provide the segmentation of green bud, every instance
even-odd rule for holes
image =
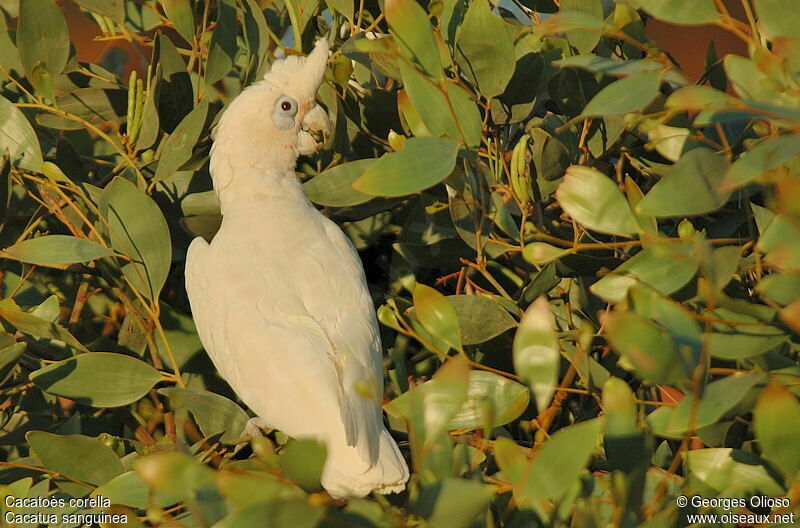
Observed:
[[[397,133],[393,130],[389,130],[388,139],[389,144],[394,151],[400,151],[404,148],[406,140],[405,136]]]
[[[687,219],[683,219],[680,223],[678,227],[678,233],[680,238],[685,239],[689,239],[695,237],[696,231],[692,223]]]

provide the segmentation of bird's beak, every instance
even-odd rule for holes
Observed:
[[[326,142],[330,135],[330,123],[327,114],[323,108],[316,103],[313,108],[306,113],[301,124],[301,129],[298,140],[298,153],[304,155],[309,155],[315,153]]]

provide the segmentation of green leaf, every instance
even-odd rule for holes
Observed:
[[[245,0],[243,4],[244,36],[253,65],[252,70],[250,70],[248,78],[257,79],[262,78],[265,72],[271,39],[269,35],[269,29],[264,15],[256,0]]]
[[[90,352],[48,365],[32,373],[30,377],[36,386],[49,393],[75,400],[79,403],[99,408],[124,406],[141,398],[157,383],[162,380],[161,374],[148,364],[140,360],[123,354],[100,352]]]
[[[237,9],[235,0],[219,0],[218,5],[216,26],[212,35],[206,68],[206,76],[205,81],[208,86],[221,79],[231,71],[238,48],[236,41],[238,33]]]
[[[713,0],[639,0],[640,7],[655,17],[664,21],[676,24],[685,25],[702,25],[711,24],[721,21]]]
[[[157,491],[178,497],[193,496],[192,491],[201,489],[207,486],[213,486],[214,472],[195,458],[185,453],[180,452],[163,451],[152,453],[137,459],[134,463],[134,469],[142,480]]]
[[[520,299],[522,303],[529,303],[541,295],[545,295],[561,282],[561,277],[558,276],[555,263],[548,264],[533,276],[531,282],[524,288]]]
[[[555,321],[546,297],[542,296],[532,303],[523,315],[514,338],[513,347],[513,362],[515,370],[531,388],[535,398],[538,412],[544,411],[552,398],[557,383],[560,366],[559,346],[555,331]]]
[[[523,469],[521,478],[513,483],[514,498],[520,507],[530,507],[542,500],[558,500],[580,475],[589,461],[591,454],[597,445],[603,422],[602,418],[598,418],[562,428],[552,435],[538,451],[528,467]]]
[[[177,497],[172,496],[159,492],[153,492],[135,471],[126,471],[100,486],[90,495],[94,497],[103,497],[108,499],[114,504],[120,504],[139,509],[145,509],[152,502],[161,507],[166,507],[179,501]]]
[[[0,157],[7,152],[12,164],[20,168],[35,172],[41,172],[43,160],[38,139],[31,125],[22,113],[8,100],[0,95],[0,122],[4,124],[0,128]]]
[[[424,190],[446,179],[454,169],[459,146],[456,142],[445,138],[425,137],[415,137],[408,140],[403,150],[385,154],[365,171],[351,186],[357,191],[369,195],[391,197],[408,195]]]
[[[609,302],[621,302],[633,286],[640,282],[657,291],[666,295],[675,292],[686,284],[697,272],[698,264],[692,253],[691,245],[679,243],[655,243],[648,246],[590,287],[591,292]]]
[[[725,157],[709,149],[696,148],[683,155],[669,171],[644,197],[636,208],[644,214],[660,217],[687,216],[700,215],[717,210],[727,202],[731,193],[719,191],[720,184],[729,166]]]
[[[387,0],[384,4],[384,12],[392,34],[403,56],[417,65],[427,74],[435,80],[439,80],[443,78],[438,46],[436,42],[430,22],[423,8],[414,0]]]
[[[281,467],[285,475],[292,481],[296,483],[306,490],[311,491],[319,489],[323,466],[327,455],[327,450],[325,445],[315,440],[307,439],[297,439],[289,442],[281,454],[280,461]]]
[[[15,71],[21,73],[22,69],[17,48],[16,47],[9,34],[7,22],[5,16],[0,16],[0,66],[2,66],[9,72]]]
[[[76,480],[96,485],[102,485],[124,472],[123,466],[117,455],[108,447],[95,438],[81,435],[58,435],[40,431],[31,431],[25,436],[28,443],[45,468]]]
[[[774,39],[777,37],[797,37],[797,28],[800,27],[800,17],[796,9],[796,4],[791,0],[754,0],[753,4],[757,13],[760,32],[769,39]]]
[[[614,312],[607,319],[607,337],[612,346],[621,356],[625,364],[631,368],[640,379],[654,383],[673,383],[687,379],[691,373],[691,358],[684,358],[671,338],[669,332],[646,318],[631,312]]]
[[[215,478],[215,483],[223,494],[240,508],[244,508],[254,504],[304,496],[303,492],[295,486],[280,480],[275,476],[269,473],[240,472],[235,470],[218,472]]]
[[[438,412],[433,407],[447,405],[443,413],[451,413],[446,423],[446,430],[486,428],[490,429],[504,425],[518,418],[527,408],[529,401],[529,390],[519,383],[490,372],[472,369],[469,373],[469,379],[466,391],[466,398],[447,396],[446,401],[434,397],[425,403],[431,407],[426,408],[426,412]],[[389,415],[408,420],[412,411],[412,392],[407,392],[384,406]],[[433,394],[440,395],[448,393],[442,387],[441,379],[436,378],[418,385],[415,390],[420,390],[426,395]],[[460,399],[458,409],[453,409],[452,403]]]
[[[155,38],[154,54],[158,67],[155,72],[160,73],[158,81],[157,106],[160,123],[164,131],[171,134],[185,116],[189,114],[194,108],[195,95],[192,81],[187,71],[185,62],[176,47],[168,37],[159,32]]]
[[[689,476],[716,490],[724,496],[733,497],[747,497],[763,494],[773,497],[778,497],[784,495],[784,489],[775,480],[759,458],[750,452],[728,448],[708,448],[688,451],[686,455]]]
[[[525,245],[523,251],[523,256],[525,260],[533,264],[540,265],[547,264],[571,253],[571,250],[554,246],[543,242],[533,242]]]
[[[246,528],[263,526],[266,519],[268,519],[270,528],[316,528],[327,512],[324,508],[314,506],[305,498],[276,500],[254,504],[234,512],[213,526],[213,528]]]
[[[123,0],[76,0],[76,3],[82,7],[99,15],[108,17],[121,26],[123,26],[125,22],[125,10]],[[166,4],[167,0],[163,3]]]
[[[160,160],[154,178],[155,182],[169,178],[185,164],[191,158],[194,147],[198,140],[203,129],[208,111],[208,101],[203,99],[178,125],[164,143]]]
[[[462,346],[460,335],[459,321],[455,310],[446,297],[434,289],[421,283],[417,283],[413,295],[415,312],[422,325],[430,332],[446,343],[450,347],[456,350],[461,350]]]
[[[564,175],[564,171],[570,164],[570,160],[571,156],[569,151],[561,141],[540,128],[533,128],[530,133],[532,141],[532,159],[533,163],[532,170],[535,170],[535,176],[538,178],[543,178],[547,181],[554,181],[560,178]]]
[[[194,43],[195,22],[192,7],[191,0],[162,0],[161,4],[167,17],[179,34],[182,37],[190,44]]]
[[[461,332],[461,344],[468,345],[482,343],[491,339],[511,328],[516,326],[516,321],[497,303],[486,297],[474,295],[456,295],[447,297],[447,301],[452,305],[455,310]]]
[[[8,258],[35,265],[56,267],[81,262],[87,262],[112,255],[113,251],[89,240],[66,235],[47,235],[22,241],[0,251],[0,258]]]
[[[180,368],[197,360],[199,355],[203,354],[203,347],[193,320],[187,315],[176,310],[161,301],[159,317],[166,337],[172,351],[172,355]],[[162,340],[157,338],[156,343],[163,362],[171,365],[171,359]]]
[[[529,402],[529,390],[524,386],[514,381],[491,372],[476,370],[470,372],[466,399],[461,407],[448,423],[448,430],[461,429],[472,429],[482,427],[490,429],[504,425],[516,419],[527,409]]]
[[[169,397],[173,408],[186,408],[194,417],[204,436],[209,436],[222,432],[219,441],[225,443],[234,443],[240,439],[248,420],[246,412],[238,405],[229,399],[217,394],[203,390],[177,387],[159,389],[160,393]]]
[[[800,274],[794,274],[790,275],[786,274],[774,273],[763,278],[756,287],[756,290],[771,300],[783,306],[790,304],[800,298]]]
[[[640,228],[625,197],[613,181],[602,173],[592,168],[578,165],[573,165],[567,169],[564,180],[556,191],[556,198],[562,207],[574,220],[588,228],[600,232],[612,234],[627,235],[638,232]]]
[[[596,55],[587,54],[583,55],[575,55],[558,60],[553,62],[553,65],[560,67],[571,67],[580,68],[593,73],[599,73],[616,76],[631,75],[648,72],[662,71],[664,66],[661,62],[646,59],[640,60],[616,60]]]
[[[795,395],[780,384],[772,383],[765,388],[760,394],[753,412],[755,434],[758,440],[763,456],[774,464],[783,474],[790,483],[800,470],[800,452],[796,449],[800,441],[800,403]]]
[[[667,159],[673,162],[678,161],[682,154],[685,145],[689,136],[689,129],[664,125],[659,125],[647,131],[649,142],[657,152]]]
[[[303,187],[309,199],[316,204],[335,207],[348,207],[361,204],[371,200],[373,196],[359,192],[351,186],[357,180],[371,167],[376,163],[377,159],[362,159],[341,164],[326,170],[304,183]]]
[[[659,88],[662,81],[662,71],[635,74],[613,82],[604,88],[591,99],[581,113],[582,118],[598,116],[625,114],[640,110],[649,104],[659,92]]]
[[[399,67],[404,86],[416,112],[424,123],[429,135],[444,135],[452,139],[465,142],[469,146],[478,146],[481,142],[482,121],[478,108],[466,92],[460,86],[444,81],[436,82],[418,71],[407,61],[399,60]],[[422,135],[421,131],[415,130],[416,135]],[[443,91],[446,87],[447,97]]]
[[[18,342],[0,349],[0,384],[6,381],[7,377],[11,372],[27,349],[27,342]]]
[[[623,438],[640,432],[637,417],[637,407],[635,395],[628,384],[620,378],[612,377],[602,386],[602,398],[605,421],[605,429],[606,437]]]
[[[495,495],[495,488],[473,480],[467,480],[450,477],[430,486],[423,488],[410,510],[417,515],[426,519],[426,524],[432,528],[466,528],[474,526],[473,522],[480,513],[485,510]]]
[[[538,28],[538,33],[546,34],[554,34],[578,30],[592,30],[599,34],[607,29],[605,22],[601,19],[587,12],[572,10],[574,11],[560,11],[544,19]]]
[[[120,119],[124,112],[127,96],[124,90],[95,88],[81,88],[56,98],[56,102],[59,109],[94,125],[98,126],[106,122],[120,124]],[[48,113],[41,113],[35,119],[40,125],[60,130],[83,130],[85,125],[73,119],[66,118],[59,115]]]
[[[10,299],[0,300],[0,317],[9,323],[19,331],[37,338],[47,338],[61,341],[79,350],[86,351],[87,349],[76,338],[60,325],[42,318],[34,314],[25,312]]]
[[[792,217],[786,214],[780,214],[775,216],[763,230],[756,247],[766,253],[766,261],[780,270],[790,270],[795,271],[800,270],[800,228]]]
[[[353,19],[354,11],[354,4],[353,0],[325,0],[325,2],[329,8],[337,12],[343,16],[352,23]]]
[[[681,88],[672,93],[667,99],[665,103],[666,108],[687,111],[697,111],[729,108],[736,104],[735,100],[724,92],[708,86],[700,85],[693,85]]]
[[[450,428],[450,422],[462,408],[466,401],[472,373],[468,364],[462,357],[456,356],[448,361],[437,371],[432,380],[425,382],[383,406],[390,415],[408,420],[410,424],[412,440],[412,450],[415,454],[415,459],[423,458],[419,451],[425,446],[429,447],[436,442],[436,437]]]
[[[476,83],[481,94],[488,99],[503,93],[515,70],[515,56],[514,45],[506,30],[506,25],[499,16],[493,14],[487,0],[476,0],[470,3],[459,32],[456,48],[461,55],[462,71]],[[492,38],[485,37],[492,34]]]
[[[17,44],[22,65],[29,77],[33,77],[36,72],[37,68],[41,68],[52,77],[59,75],[63,70],[69,57],[70,43],[66,21],[58,5],[52,0],[26,0],[20,3],[20,7],[17,34]]]
[[[732,375],[711,383],[706,386],[695,413],[692,409],[695,407],[693,394],[687,394],[675,408],[665,407],[658,408],[646,418],[652,433],[667,438],[681,439],[690,427],[696,431],[720,421],[736,408],[741,412],[748,410],[737,408],[759,384],[765,383],[766,377],[763,373],[753,373]]]
[[[601,31],[583,30],[578,29],[566,32],[566,36],[571,45],[575,47],[579,53],[588,53],[596,47],[602,36]],[[560,13],[569,12],[581,12],[600,20],[604,19],[603,6],[599,0],[561,0],[560,9]]]
[[[767,174],[793,158],[797,157],[800,152],[800,137],[793,135],[785,135],[766,139],[749,150],[728,168],[720,187],[721,191],[728,191],[757,180],[763,180]]]
[[[117,251],[131,258],[132,262],[124,264],[122,268],[123,274],[140,293],[152,300],[157,299],[169,272],[171,261],[172,248],[168,226],[158,205],[148,196],[127,180],[118,177],[105,187],[100,202],[100,209],[107,221],[112,247]]]

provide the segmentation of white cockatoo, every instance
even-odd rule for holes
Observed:
[[[210,244],[198,236],[189,247],[186,265],[186,287],[199,336],[219,372],[263,424],[297,438],[315,438],[325,443],[328,453],[320,482],[333,497],[363,496],[374,490],[384,494],[403,490],[408,479],[408,466],[382,422],[381,400],[383,392],[382,353],[378,325],[359,256],[344,233],[309,202],[294,171],[298,154],[312,154],[320,147],[311,132],[329,132],[327,115],[314,99],[326,69],[328,44],[321,39],[307,57],[292,56],[276,61],[263,79],[244,90],[225,110],[214,132],[210,171],[223,216],[221,227]]]

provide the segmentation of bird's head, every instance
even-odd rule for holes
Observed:
[[[293,170],[298,156],[312,154],[318,150],[331,131],[326,111],[316,103],[315,96],[323,78],[328,56],[328,45],[324,39],[319,39],[310,55],[303,57],[294,55],[275,61],[262,80],[246,88],[226,108],[214,132],[214,146],[212,152],[212,175],[214,154],[218,153],[230,158],[262,159],[272,167],[283,170]],[[229,182],[218,181],[215,175],[215,187],[225,187]]]

